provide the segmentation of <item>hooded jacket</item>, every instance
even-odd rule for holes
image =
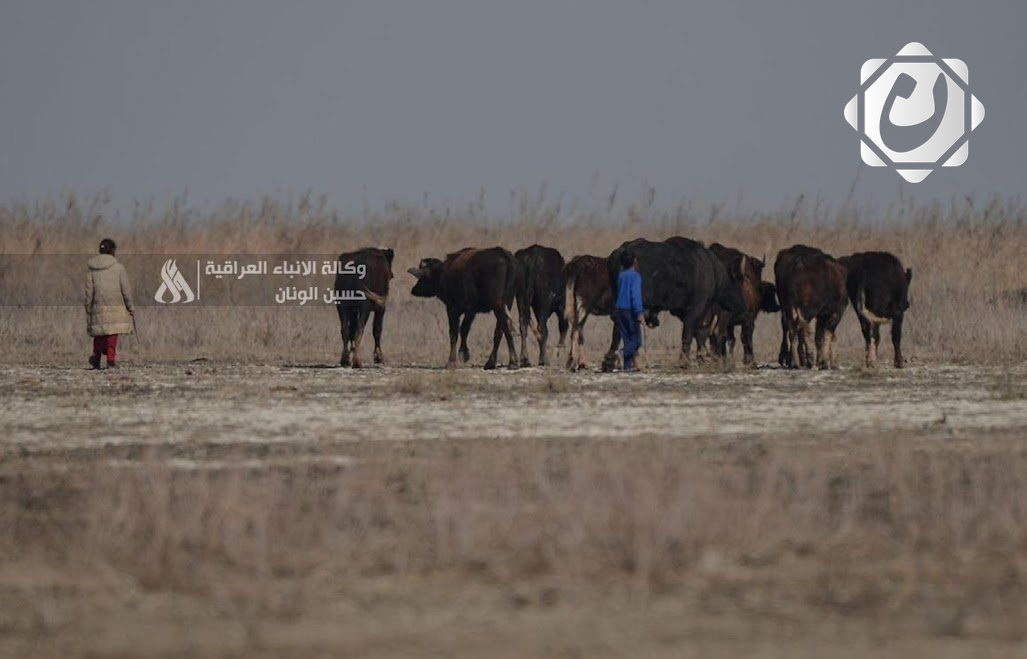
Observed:
[[[88,272],[86,276],[84,301],[87,318],[87,329],[91,337],[117,334],[130,334],[133,330],[133,320],[130,312],[134,310],[130,283],[125,269],[111,254],[99,254],[88,261]]]

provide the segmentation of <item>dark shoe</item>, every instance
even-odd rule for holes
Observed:
[[[110,369],[118,369],[119,367],[118,363],[116,362],[108,362],[107,364],[107,368]]]
[[[89,358],[89,364],[93,370],[100,370],[100,357],[95,355],[94,355]]]

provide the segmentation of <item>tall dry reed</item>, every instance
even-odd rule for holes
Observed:
[[[902,200],[884,208],[845,206],[836,210],[802,197],[786,208],[742,215],[718,206],[703,208],[685,204],[661,211],[651,199],[622,208],[578,209],[547,201],[544,192],[533,198],[522,194],[508,215],[489,214],[483,200],[458,210],[393,205],[354,216],[343,215],[308,195],[293,200],[229,201],[217,206],[192,206],[178,199],[159,209],[153,204],[136,204],[130,212],[115,216],[110,199],[102,194],[86,201],[74,196],[0,206],[0,254],[90,254],[101,237],[115,236],[125,254],[337,253],[371,244],[395,248],[395,277],[385,329],[385,355],[393,361],[441,364],[446,352],[445,320],[438,302],[413,299],[408,292],[414,281],[405,271],[425,256],[442,256],[461,247],[501,245],[512,250],[538,242],[558,248],[568,258],[577,254],[606,255],[624,241],[641,236],[659,240],[674,234],[733,246],[772,262],[776,251],[795,243],[809,243],[836,255],[877,248],[895,253],[914,273],[906,342],[911,360],[1007,362],[1027,357],[1027,326],[1024,308],[1002,297],[1027,287],[1027,213],[1020,202],[995,200],[982,203],[970,198],[946,204],[920,204]],[[331,361],[338,350],[338,327],[331,309],[214,308],[172,309],[150,307],[140,315],[141,335],[126,353],[137,360],[201,357],[261,361],[291,359]],[[1,310],[0,340],[29,359],[62,362],[79,358],[85,341],[83,312],[77,307],[6,307]],[[776,317],[768,316],[757,325],[757,359],[774,360],[780,331]],[[678,323],[666,323],[650,337],[652,351],[671,362],[680,337]],[[842,358],[858,364],[861,336],[850,311],[840,330]],[[603,349],[610,325],[598,318],[586,334],[592,351]],[[492,333],[480,330],[471,334],[475,352],[480,356]],[[18,285],[24,272],[0,272],[1,288]]]

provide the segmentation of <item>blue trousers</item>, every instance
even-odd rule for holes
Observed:
[[[636,315],[629,309],[616,309],[614,318],[618,330],[623,341],[623,347],[624,369],[634,368],[634,359],[641,346],[642,338],[641,325]]]

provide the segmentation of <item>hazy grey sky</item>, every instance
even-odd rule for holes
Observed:
[[[447,2],[207,1],[3,0],[0,9],[0,201],[61,191],[108,187],[119,200],[155,195],[159,200],[188,186],[194,200],[315,189],[343,207],[389,200],[463,203],[485,188],[491,203],[505,209],[511,189],[548,180],[551,191],[586,198],[594,175],[636,196],[645,182],[657,189],[657,203],[669,204],[682,197],[734,200],[741,191],[748,206],[777,205],[799,192],[843,199],[860,166],[858,138],[843,119],[843,107],[857,90],[863,60],[892,55],[909,41],[920,41],[936,54],[967,61],[972,92],[986,105],[987,117],[970,141],[969,161],[960,168],[940,170],[913,187],[885,168],[864,170],[859,195],[890,200],[902,184],[919,199],[947,199],[964,193],[1018,195],[1027,174],[1026,2],[946,0],[833,2],[802,0],[703,3],[523,0]]]

